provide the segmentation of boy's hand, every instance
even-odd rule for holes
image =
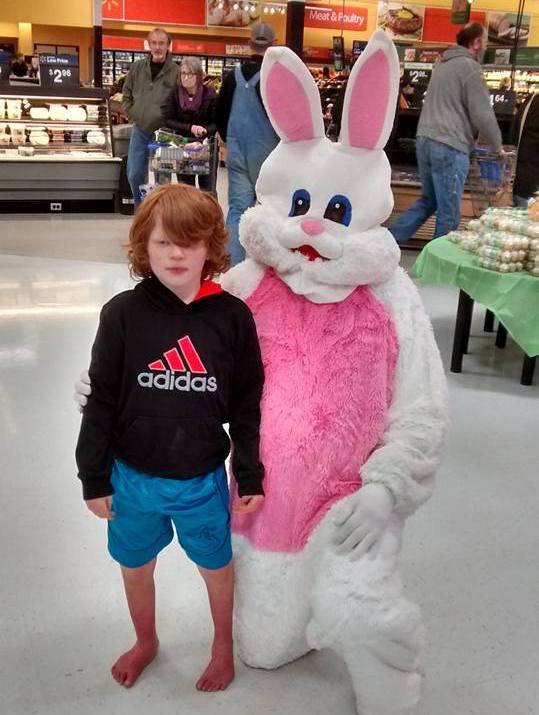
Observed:
[[[238,514],[244,514],[251,513],[257,510],[262,503],[264,498],[264,495],[247,495],[242,497],[238,497],[233,504],[232,511]]]
[[[82,412],[87,403],[87,398],[92,392],[90,379],[87,369],[81,373],[79,380],[75,384],[75,389],[74,400],[79,404],[79,411]]]
[[[113,519],[115,515],[111,510],[112,504],[112,495],[109,496],[86,500],[86,504],[89,510],[98,517],[109,520]]]

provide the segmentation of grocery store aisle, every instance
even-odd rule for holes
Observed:
[[[38,219],[0,217],[0,418],[2,506],[0,540],[4,570],[0,585],[2,609],[0,688],[0,713],[7,715],[76,715],[193,714],[202,711],[222,715],[283,714],[354,715],[353,693],[345,669],[331,652],[314,653],[273,673],[250,670],[239,664],[236,681],[226,693],[200,694],[192,686],[206,662],[211,637],[209,611],[198,573],[172,544],[162,555],[158,569],[158,611],[162,651],[132,691],[124,691],[112,681],[108,668],[119,653],[131,644],[132,636],[117,567],[106,554],[104,524],[85,511],[75,473],[73,452],[80,419],[72,401],[73,381],[87,364],[100,304],[131,283],[124,265],[110,262],[107,241],[122,245],[129,221],[122,217]],[[417,715],[524,715],[539,712],[538,649],[539,638],[537,545],[539,538],[536,435],[538,386],[519,386],[520,353],[510,342],[506,351],[495,354],[491,338],[482,335],[478,314],[463,375],[449,375],[453,426],[435,497],[409,521],[402,566],[410,595],[422,605],[429,630],[425,696]],[[421,289],[444,359],[447,363],[458,291],[448,287],[431,286]],[[101,262],[42,256],[65,255],[68,240],[106,256]],[[33,255],[16,255],[14,225],[22,237],[31,230],[36,238]]]

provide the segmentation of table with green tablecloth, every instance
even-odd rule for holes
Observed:
[[[480,267],[477,262],[477,256],[460,248],[446,238],[438,238],[428,243],[422,251],[412,269],[412,273],[423,283],[451,283],[460,289],[451,366],[452,372],[461,372],[463,355],[467,352],[474,300],[488,308],[485,329],[489,328],[489,317],[495,316],[500,323],[496,343],[498,347],[503,347],[508,332],[525,353],[521,384],[532,384],[536,355],[539,355],[539,279],[526,272],[500,273]]]

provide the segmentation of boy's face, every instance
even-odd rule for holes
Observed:
[[[203,241],[184,248],[173,243],[165,233],[163,229],[160,217],[158,217],[150,234],[148,242],[148,256],[152,272],[160,282],[184,301],[188,301],[194,298],[200,287],[201,281],[201,275],[209,252]]]

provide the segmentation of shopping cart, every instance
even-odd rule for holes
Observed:
[[[202,141],[197,141],[183,137],[167,130],[158,130],[155,134],[155,140],[149,144],[149,164],[147,185],[141,188],[146,193],[157,185],[182,182],[182,177],[194,177],[198,175],[210,175],[209,189],[212,193],[216,194],[217,171],[219,159],[219,144],[216,136],[207,137]]]
[[[467,188],[471,196],[473,213],[476,218],[482,215],[487,208],[494,207],[512,205],[512,187],[516,164],[516,150],[512,148],[506,149],[504,156],[500,156],[481,146],[476,146],[471,158],[467,184]]]

